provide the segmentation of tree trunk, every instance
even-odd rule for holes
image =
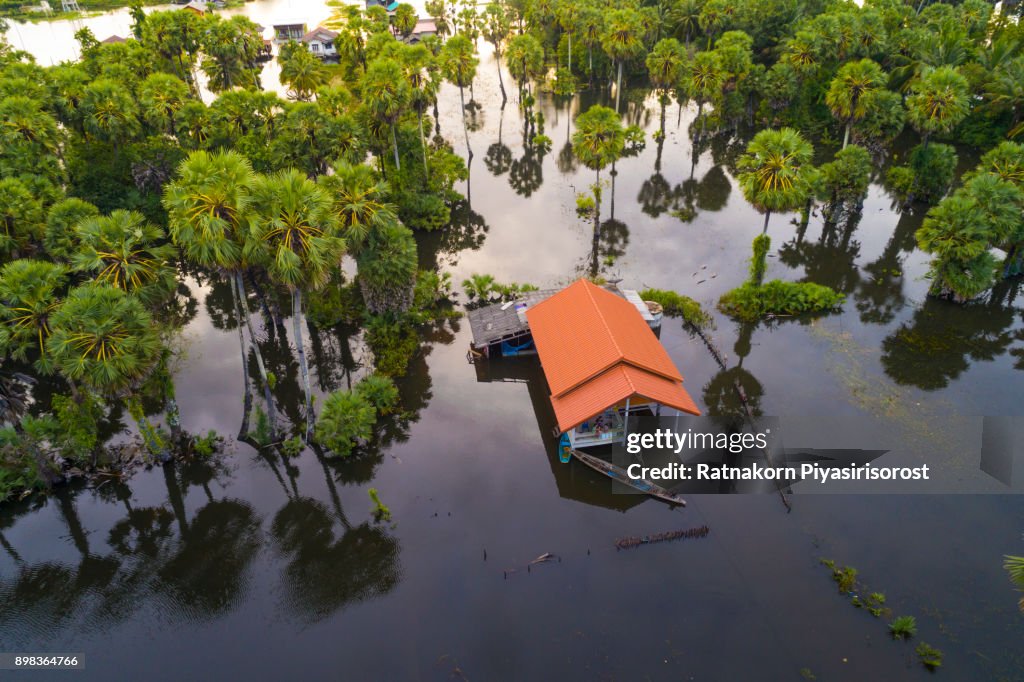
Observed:
[[[238,436],[239,440],[247,436],[249,429],[249,419],[252,406],[252,394],[249,375],[248,362],[248,354],[246,350],[243,328],[243,316],[236,283],[231,279],[230,281],[233,301],[235,306],[236,320],[239,338],[242,363],[244,387],[243,417]]]
[[[393,150],[394,160],[396,165],[396,169],[400,171],[401,170],[400,165],[399,152],[397,143],[397,139],[395,130],[396,126],[394,123],[391,127],[391,134],[393,146]]]
[[[770,214],[771,216],[771,211],[765,211],[765,218],[762,231],[762,235],[766,234],[769,222]]]
[[[850,135],[851,127],[851,122],[848,120],[845,129],[843,144],[843,149],[847,148]]]
[[[616,87],[615,106],[615,110],[618,115],[619,112],[619,106],[621,89],[621,85],[623,65],[623,62],[620,58],[618,65],[617,72]]]
[[[470,145],[468,133],[468,123],[466,117],[466,113],[464,95],[464,88],[460,84],[459,88],[460,94],[460,101],[462,113],[462,119],[464,130],[464,134],[467,153],[467,167],[472,160],[473,154]]]
[[[267,405],[268,417],[270,424],[271,440],[276,440],[276,411],[262,354],[256,342],[256,338],[245,300],[245,289],[241,271],[237,270],[234,274],[239,307],[250,337],[250,345],[256,358],[258,369],[264,388],[264,395]]]
[[[294,288],[292,294],[292,303],[293,307],[292,314],[293,328],[299,359],[305,399],[305,411],[306,419],[305,438],[308,442],[311,432],[314,418],[308,372],[308,368],[301,327],[302,307],[302,295],[300,289]]]
[[[567,69],[570,74],[572,73],[572,48],[571,31],[567,32],[568,44],[568,53],[567,60],[568,64]]]
[[[502,103],[501,108],[504,109],[507,101],[507,95],[504,86],[501,65],[501,52],[496,48],[495,53],[497,70],[498,70],[500,92],[502,96]]]
[[[423,116],[422,111],[418,111],[418,119],[419,133],[423,158],[423,162],[425,173],[425,177],[429,177],[429,171],[427,157],[427,151],[423,129]]]

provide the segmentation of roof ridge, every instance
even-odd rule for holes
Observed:
[[[591,286],[583,288],[587,293],[588,297],[603,325],[608,337],[611,341],[621,361],[626,360],[626,357],[621,347],[619,346],[618,341],[607,320],[601,307],[594,298],[593,293],[590,288],[598,289],[597,285],[583,278],[581,281]]]

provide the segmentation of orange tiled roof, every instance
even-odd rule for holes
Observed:
[[[633,305],[624,299],[585,280],[580,280],[526,311],[527,320],[552,394],[552,401],[561,430],[567,430],[605,409],[635,395],[694,414],[700,412],[682,385],[682,377],[665,350]]]

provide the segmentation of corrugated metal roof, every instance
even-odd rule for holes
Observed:
[[[682,376],[635,306],[623,298],[582,279],[530,308],[526,313],[533,339],[552,394],[552,401],[560,427],[564,432],[606,408],[635,395],[693,414],[701,413],[682,386]]]
[[[525,314],[553,396],[560,396],[619,362],[625,362],[672,380],[682,381],[682,377],[665,350],[633,305],[625,299],[595,285],[583,279],[530,308]]]

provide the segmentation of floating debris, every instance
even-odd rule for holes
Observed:
[[[680,530],[670,531],[642,537],[635,536],[620,538],[615,541],[616,550],[633,548],[642,545],[669,541],[681,539],[693,539],[706,537],[711,529],[705,525],[703,526]]]
[[[545,553],[530,562],[531,565],[541,563],[552,561],[556,561],[556,560],[560,562],[560,558],[556,555],[549,553]]]

